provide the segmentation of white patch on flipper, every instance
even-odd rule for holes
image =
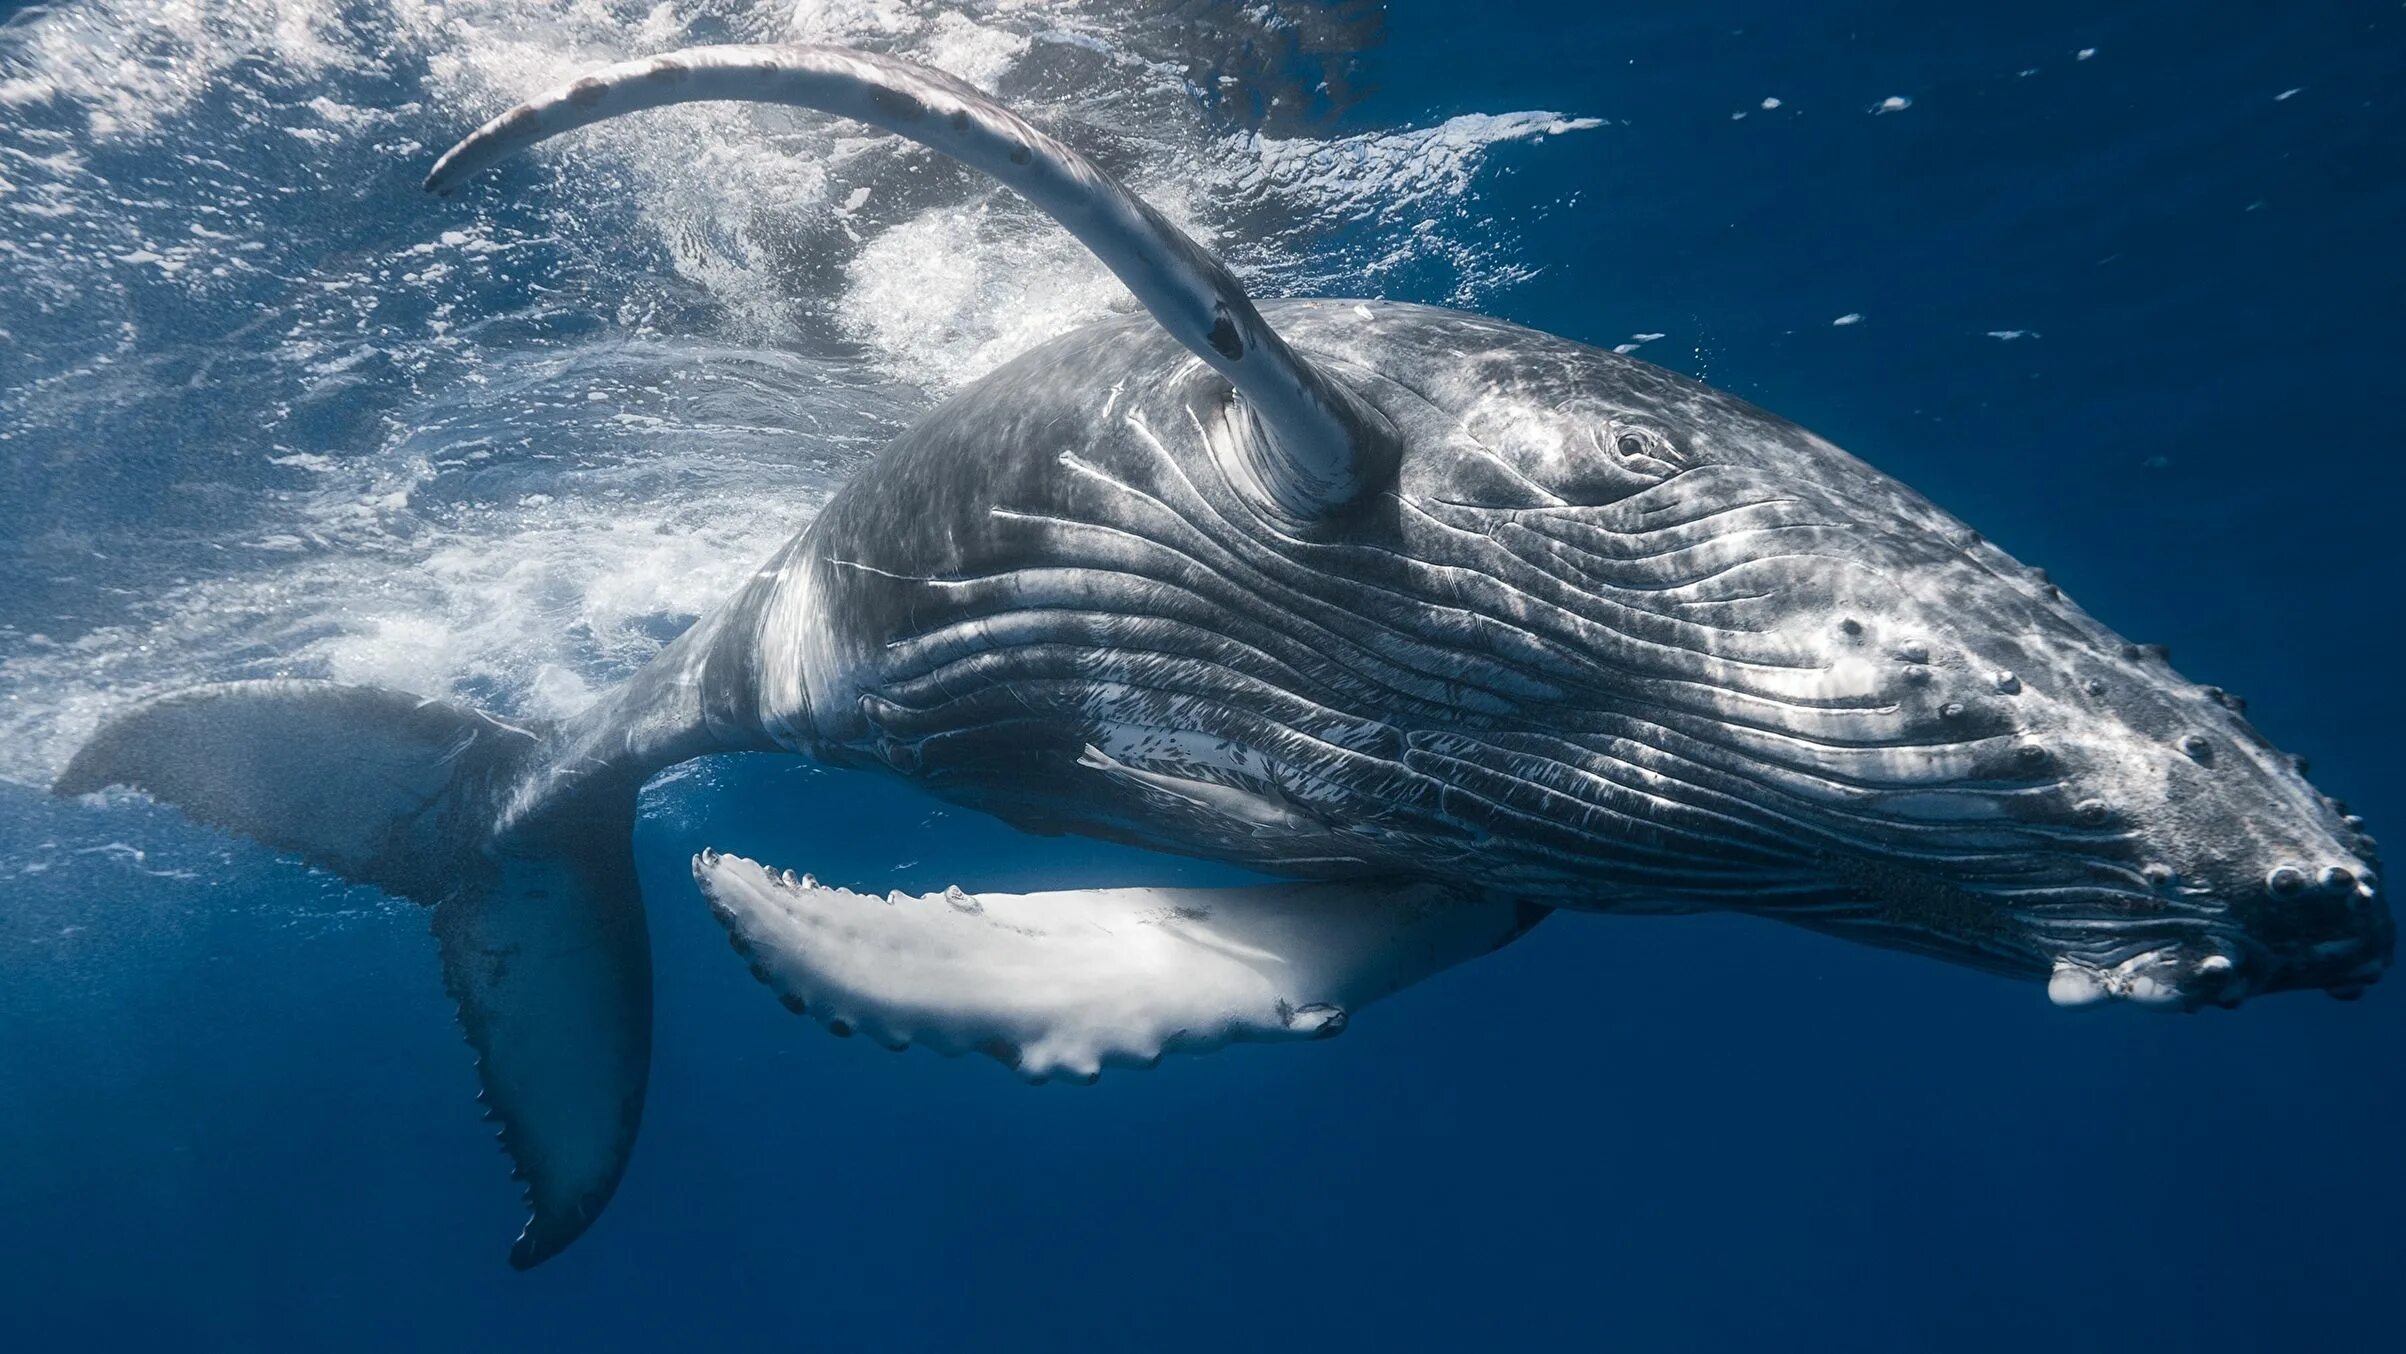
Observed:
[[[2107,968],[2068,958],[2056,962],[2047,986],[2049,1000],[2058,1007],[2084,1007],[2109,998],[2127,1001],[2140,1006],[2166,1008],[2182,1003],[2184,996],[2180,982],[2180,961],[2175,951],[2155,949]],[[2209,955],[2195,966],[2200,973],[2219,974],[2232,966],[2227,956]]]
[[[2108,993],[2094,970],[2067,962],[2058,964],[2050,977],[2047,990],[2051,1002],[2060,1007],[2077,1007],[2091,1004],[2106,997]]]
[[[986,1051],[1033,1080],[1094,1077],[1105,1064],[1148,1065],[1170,1050],[1204,1051],[1238,1040],[1287,1040],[1334,1035],[1359,1007],[1463,960],[1491,951],[1524,929],[1526,919],[1512,904],[1470,901],[1432,885],[1299,884],[1229,889],[1112,889],[1018,895],[946,893],[882,898],[819,885],[738,857],[705,852],[694,860],[695,878],[757,977],[838,1033],[860,1032],[891,1048],[918,1043],[948,1054]]]

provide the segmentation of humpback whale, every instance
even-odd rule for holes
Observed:
[[[866,895],[704,848],[693,877],[759,980],[834,1033],[990,1056],[1038,1081],[1235,1042],[1329,1038],[1378,998],[1514,940],[1554,913],[1741,911],[2040,983],[2055,1002],[2192,1010],[2292,988],[2356,996],[2388,966],[2394,939],[2371,836],[2247,723],[2235,698],[2184,678],[1917,493],[1783,418],[1636,359],[1478,315],[1372,299],[1255,301],[1217,259],[1081,155],[950,76],[875,54],[800,46],[698,48],[604,68],[494,119],[439,159],[426,186],[448,194],[512,152],[594,121],[692,100],[759,100],[819,110],[898,134],[1001,180],[1070,231],[1128,286],[1142,310],[1059,336],[974,383],[903,433],[729,599],[583,713],[555,723],[512,723],[447,700],[298,679],[206,685],[131,709],[97,731],[55,783],[62,795],[125,785],[316,865],[430,906],[443,969],[531,1215],[509,1258],[523,1268],[559,1252],[599,1215],[624,1172],[643,1107],[650,1055],[650,957],[629,842],[637,791],[663,767],[715,752],[779,752],[887,771],[1032,832],[1082,834],[1247,866],[1278,881],[1240,888]]]

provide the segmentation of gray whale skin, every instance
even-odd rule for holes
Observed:
[[[494,120],[440,160],[427,186],[442,192],[532,141],[634,109],[709,98],[795,103],[885,127],[998,177],[1069,228],[1127,283],[1147,312],[1067,333],[977,382],[903,434],[734,596],[587,713],[555,726],[518,727],[443,701],[300,680],[232,683],[167,695],[108,724],[70,762],[62,794],[125,784],[321,866],[431,905],[446,976],[532,1215],[511,1260],[531,1266],[576,1238],[611,1196],[633,1143],[649,1067],[650,963],[628,842],[636,790],[658,769],[709,752],[780,751],[891,772],[1034,832],[1088,834],[1248,866],[1287,882],[1240,889],[866,896],[705,849],[695,879],[759,979],[837,1033],[993,1056],[1036,1081],[1245,1040],[1327,1038],[1372,999],[1510,941],[1553,912],[1738,910],[2041,982],[2054,1001],[2195,1009],[2296,987],[2355,997],[2388,965],[2393,938],[2370,837],[2242,719],[2236,699],[2184,679],[1925,499],[1788,421],[1643,362],[1482,317],[1383,301],[1253,301],[1215,259],[1074,151],[940,72],[840,49],[700,48],[604,69]]]

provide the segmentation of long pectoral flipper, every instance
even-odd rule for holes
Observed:
[[[1388,488],[1400,459],[1400,439],[1385,417],[1271,329],[1227,267],[1091,161],[949,75],[888,57],[838,47],[700,47],[606,67],[496,117],[441,157],[426,181],[430,190],[447,194],[472,175],[519,149],[572,128],[643,109],[710,100],[774,103],[823,110],[893,132],[995,177],[1060,222],[1115,273],[1169,334],[1228,380],[1260,432],[1229,443],[1230,473],[1256,491],[1263,507],[1302,521],[1316,520],[1366,500]]]
[[[1525,905],[1480,901],[1424,883],[1315,883],[1220,889],[1133,888],[1029,894],[862,895],[733,856],[706,852],[695,859],[695,876],[738,949],[789,1007],[814,1015],[838,1033],[860,1032],[892,1047],[919,1043],[946,1053],[987,1052],[1039,1081],[1058,1074],[1090,1079],[1106,1064],[1149,1065],[1166,1052],[1209,1050],[1233,1041],[1328,1037],[1361,1006],[1513,939],[1545,913]]]

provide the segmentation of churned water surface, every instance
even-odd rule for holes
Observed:
[[[1269,294],[1373,295],[1480,309],[1688,371],[1797,419],[1934,497],[2190,674],[2246,693],[2255,721],[2380,829],[2401,813],[2399,488],[2406,13],[2394,5],[2027,4],[1985,16],[1909,4],[1624,6],[612,0],[88,0],[23,8],[0,27],[0,1343],[12,1348],[1228,1347],[2271,1348],[2395,1343],[2406,1260],[2401,1000],[2285,997],[2187,1019],[2052,1011],[2037,990],[1741,919],[1570,919],[1358,1019],[1346,1036],[1031,1091],[995,1068],[835,1041],[762,995],[693,898],[685,857],[707,843],[883,890],[1199,880],[1202,867],[1016,834],[883,781],[753,758],[690,767],[651,788],[637,839],[660,968],[654,1084],[637,1160],[606,1218],[565,1256],[522,1276],[501,1260],[519,1218],[417,911],[138,804],[59,804],[42,789],[106,711],[191,682],[289,672],[455,696],[527,718],[572,713],[718,600],[908,421],[1019,350],[1128,302],[1067,236],[989,185],[848,125],[780,110],[688,108],[594,128],[442,202],[416,190],[439,149],[505,104],[605,59],[710,40],[838,40],[914,56],[990,89],[1095,155]]]

